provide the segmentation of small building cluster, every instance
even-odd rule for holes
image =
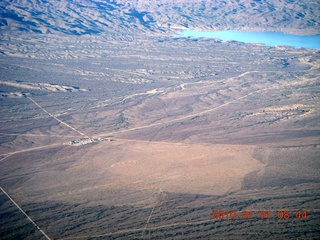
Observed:
[[[75,140],[70,141],[63,144],[63,145],[78,146],[89,144],[101,141],[113,141],[115,140],[110,138],[104,137],[95,139],[91,138],[82,138]]]
[[[64,145],[77,146],[85,145],[88,144],[96,142],[94,139],[90,138],[82,138],[80,139],[74,140],[64,143]]]

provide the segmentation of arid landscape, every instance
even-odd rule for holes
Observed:
[[[319,1],[221,1],[146,1],[140,0],[120,1],[40,1],[25,0],[21,1],[2,1],[0,5],[0,239],[319,239],[320,235],[320,117],[319,100],[320,50],[229,41],[223,42],[217,39],[176,37],[181,29],[278,31],[301,34],[319,34]]]

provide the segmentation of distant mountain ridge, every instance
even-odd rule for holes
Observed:
[[[65,0],[59,1],[49,1],[23,0],[21,1],[5,1],[0,3],[0,14],[1,12],[0,28],[2,32],[16,32],[55,33],[61,33],[75,35],[92,34],[96,34],[104,32],[113,31],[120,26],[124,28],[130,29],[129,24],[128,26],[130,16],[126,15],[121,5],[110,1],[87,1],[83,0],[77,1],[69,1]]]
[[[185,28],[194,28],[210,30],[217,30],[236,29],[266,31],[280,31],[309,34],[320,33],[320,0],[312,1],[284,0],[209,0],[92,0],[62,0],[58,1],[36,0],[2,0],[0,4],[0,34],[6,34],[21,33],[26,32],[46,34],[48,33],[74,35],[114,33],[132,34],[141,33],[163,33]]]

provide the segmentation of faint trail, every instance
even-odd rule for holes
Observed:
[[[155,204],[152,209],[148,218],[146,224],[144,228],[144,232],[146,230],[152,216],[155,208],[157,204]]]
[[[271,86],[265,88],[253,91],[241,97],[235,99],[229,102],[225,103],[213,108],[208,109],[198,113],[196,113],[178,118],[170,120],[164,121],[142,126],[130,128],[131,129],[125,129],[117,131],[105,133],[103,133],[95,135],[97,137],[103,136],[107,134],[112,134],[128,132],[147,128],[151,127],[158,126],[170,123],[178,122],[179,121],[188,119],[193,117],[197,117],[216,110],[223,107],[238,101],[247,97],[253,94],[264,91],[273,89],[273,87]],[[243,77],[248,74],[253,73],[257,73],[262,72],[260,73],[270,72],[274,72],[272,71],[249,71],[245,72],[240,74],[240,75],[226,79],[226,80],[231,79],[242,77]],[[184,83],[179,86],[183,88],[186,86],[192,84],[200,84],[208,82],[206,81],[202,81],[204,82],[188,83]],[[309,88],[315,88],[313,87],[306,87]]]
[[[28,219],[41,233],[46,239],[51,240],[51,238],[42,230],[41,229],[31,218],[32,217],[28,216],[26,212],[14,201],[4,189],[0,186],[1,191],[5,194],[16,207],[25,215]]]
[[[62,124],[66,126],[79,134],[88,138],[90,138],[89,136],[85,134],[66,123],[56,117],[49,112],[41,106],[35,101],[30,97],[26,97],[29,99],[36,105],[46,113],[53,118]],[[13,155],[19,153],[35,150],[62,145],[59,143],[56,144],[53,144],[37,147],[21,150],[8,153],[4,154],[0,154],[0,156],[4,156],[0,161],[1,162]],[[74,137],[76,136],[66,135],[63,136],[59,135],[42,135],[24,134],[14,134],[0,133],[0,135],[8,135],[35,136],[44,136],[48,137],[52,136],[63,137]]]
[[[91,235],[75,236],[62,238],[59,240],[79,239],[84,239],[97,238],[115,235],[118,234],[128,233],[132,233],[141,231],[145,231],[145,228],[137,228],[135,229],[127,229],[114,232],[110,233],[95,235]],[[187,226],[198,225],[206,223],[214,222],[216,220],[214,220],[210,218],[210,220],[205,220],[190,222],[183,222],[168,224],[163,225],[155,227],[151,227],[146,230],[156,230],[160,229],[173,227],[178,226]],[[261,209],[250,209],[251,212],[255,211],[260,213]],[[298,211],[302,209],[300,209],[288,209],[288,211]],[[267,211],[273,212],[277,212],[280,210],[269,210]],[[315,210],[319,211],[320,209],[312,209],[314,212]],[[238,219],[242,221],[242,217]],[[312,211],[307,209],[306,211]],[[221,221],[222,220],[218,220],[216,221]],[[258,217],[255,219],[259,219]]]
[[[61,120],[56,117],[49,112],[41,106],[35,101],[30,97],[26,97],[29,99],[36,105],[45,112],[53,118],[64,125],[76,132],[83,136],[88,137],[86,138],[90,138],[90,137],[78,130]]]
[[[143,233],[141,234],[144,235],[149,223],[151,218],[152,218],[153,213],[157,205],[157,202],[156,202],[153,207],[150,213],[145,226],[144,229]],[[162,192],[160,188],[157,194],[158,196],[158,194],[162,194]],[[161,205],[161,201],[160,204],[158,205]]]
[[[136,229],[128,229],[122,230],[115,232],[104,234],[98,235],[94,235],[78,236],[61,238],[60,240],[77,239],[84,239],[97,238],[119,234],[126,233],[132,233],[142,231],[144,231],[144,228],[138,228]],[[148,230],[154,230],[171,227],[176,226],[177,226],[197,225],[209,222],[212,222],[212,219],[208,220],[205,220],[193,222],[187,222],[168,224],[155,227],[148,228]]]
[[[4,161],[5,159],[13,155],[14,153],[10,154],[9,154],[0,160],[0,162]]]
[[[55,135],[49,134],[51,135],[39,134],[27,134],[11,133],[0,133],[0,135],[13,136],[20,136],[35,137],[59,137],[59,138],[63,137],[67,138],[68,137],[77,137],[79,136],[71,135]]]
[[[211,112],[228,105],[238,101],[247,97],[255,93],[270,89],[271,88],[263,88],[265,89],[260,89],[249,93],[243,96],[226,103],[225,103],[213,108],[189,115],[174,119],[166,121],[160,122],[142,126],[122,130],[118,131],[101,134],[96,135],[96,137],[101,136],[108,134],[110,135],[111,134],[122,133],[137,130],[143,129],[151,127],[158,126],[171,123],[177,122],[191,118],[200,116],[205,114]]]
[[[1,159],[0,162],[4,161],[7,158],[15,154],[20,153],[36,150],[41,149],[57,146],[63,145],[60,143],[56,143],[54,144],[53,144],[42,146],[26,149],[13,152],[5,154],[1,154],[0,156],[4,156],[5,157]]]
[[[159,206],[161,209],[162,201],[162,197],[163,191],[164,190],[160,189],[159,188],[158,195],[160,195],[161,199],[160,197],[160,202],[161,203],[157,204],[157,201],[154,205],[147,220],[146,224],[143,231],[142,236],[146,234],[145,233],[147,229],[149,223],[153,215],[154,209],[155,211],[156,206]],[[151,239],[150,235],[149,234],[149,239]]]
[[[154,205],[147,220],[146,224],[142,233],[142,236],[145,235],[145,232],[147,228],[151,218],[153,214],[154,210],[155,209],[157,204],[154,204]]]
[[[233,103],[245,98],[255,93],[256,93],[270,89],[271,88],[266,88],[258,90],[249,93],[243,96],[226,103],[220,105],[216,107],[197,113],[170,120],[151,124],[138,127],[131,128],[113,132],[103,133],[95,135],[94,137],[98,137],[113,134],[127,132],[151,127],[158,126],[170,123],[172,123],[187,119],[194,117],[200,116]],[[61,123],[85,137],[90,138],[90,137],[74,128],[66,123],[57,118],[50,113],[42,107],[30,97],[28,97],[30,100],[45,112],[52,117]],[[18,151],[13,152],[5,154],[1,154],[0,156],[5,156],[4,158],[0,160],[0,162],[4,161],[7,158],[14,154],[29,151],[60,145],[61,144],[51,144],[53,145],[48,145],[40,147],[32,148],[24,150]],[[131,141],[128,139],[122,139],[124,140]],[[246,73],[248,72],[244,73],[242,74],[248,74]]]

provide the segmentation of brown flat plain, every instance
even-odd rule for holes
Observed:
[[[39,158],[25,160],[26,154],[17,163],[25,171],[29,172],[23,184],[19,183],[19,197],[28,197],[28,201],[46,201],[50,200],[57,201],[72,202],[81,200],[85,202],[88,196],[96,202],[99,198],[105,204],[112,204],[137,205],[141,200],[141,196],[137,202],[127,196],[110,198],[109,193],[125,192],[134,194],[143,193],[143,198],[146,194],[142,192],[149,192],[151,199],[159,192],[169,192],[195,194],[222,195],[228,192],[240,189],[244,176],[251,172],[262,170],[264,165],[252,157],[253,147],[249,146],[226,145],[192,144],[120,140],[113,142],[106,142],[79,149],[75,152],[74,147],[65,147],[61,150],[43,151],[47,153],[45,159]],[[8,166],[4,165],[7,174],[18,181],[22,172],[18,171],[13,175],[8,160]],[[50,166],[46,165],[51,162]]]

